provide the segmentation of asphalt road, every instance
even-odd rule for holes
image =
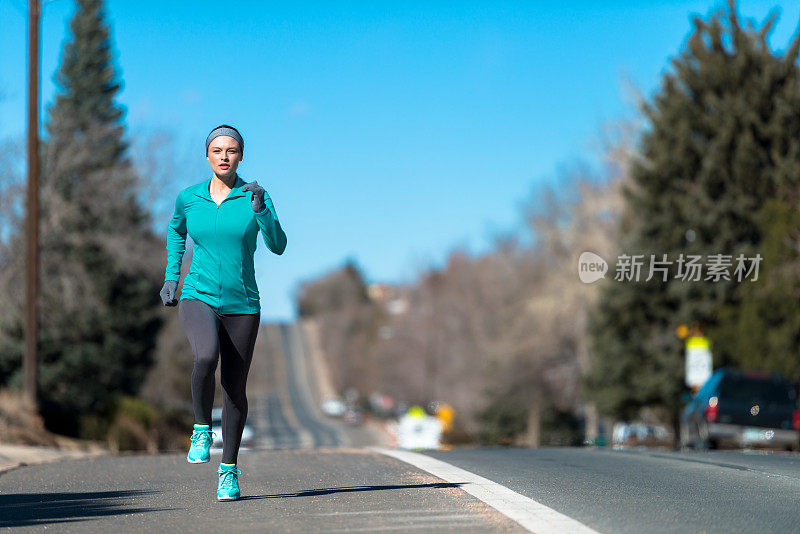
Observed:
[[[667,451],[591,449],[464,449],[425,452],[417,458],[447,461],[456,477],[436,476],[423,469],[367,447],[382,444],[369,430],[322,417],[317,406],[304,337],[296,326],[269,325],[260,333],[248,388],[251,407],[248,422],[254,428],[255,440],[239,455],[241,501],[216,502],[217,455],[207,464],[187,464],[185,454],[108,456],[20,467],[0,474],[0,529],[17,532],[235,532],[545,532],[537,528],[526,528],[475,496],[489,488],[514,503],[527,502],[534,525],[539,517],[570,518],[596,532],[619,533],[691,532],[695,533],[800,532],[800,459],[798,455],[731,452],[680,453]],[[503,510],[513,515],[513,506]]]
[[[248,423],[254,430],[253,442],[245,444],[248,448],[262,450],[309,448],[318,447],[357,446],[379,445],[383,443],[382,437],[372,429],[346,424],[339,420],[327,418],[321,413],[318,400],[314,395],[316,385],[312,379],[307,342],[301,328],[295,324],[271,324],[262,326],[258,336],[248,383],[249,406]]]
[[[255,532],[369,532],[385,530],[395,532],[520,532],[516,524],[456,487],[393,459],[361,449],[312,449],[244,452],[240,456],[242,500],[229,502],[216,502],[216,463],[188,464],[184,455],[106,457],[16,468],[0,475],[0,528],[23,532],[41,531],[106,533],[131,532]]]
[[[345,439],[342,435],[342,431],[329,422],[323,421],[312,402],[311,385],[308,380],[309,374],[306,369],[307,355],[300,329],[297,324],[282,324],[280,327],[289,396],[289,400],[299,425],[310,433],[313,446],[319,447],[338,446],[345,444]]]
[[[220,503],[215,500],[216,463],[190,465],[182,455],[102,457],[18,468],[0,475],[0,526],[19,532],[49,530],[72,532],[139,532],[143,531],[246,532],[525,532],[519,525],[460,489],[466,482],[446,482],[401,461],[362,448],[316,448],[295,450],[249,451],[240,454],[242,501]],[[797,532],[800,521],[800,458],[786,454],[762,455],[733,452],[684,453],[579,449],[497,450],[466,449],[425,453],[494,481],[574,519],[599,532],[617,533],[686,532],[714,533],[745,532]]]
[[[696,533],[800,532],[800,456],[786,453],[715,451],[703,453],[640,450],[618,451],[603,449],[563,449],[460,450],[428,452],[429,455],[488,478],[601,532],[628,533],[688,532]]]

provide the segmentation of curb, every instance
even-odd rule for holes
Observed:
[[[108,451],[100,450],[73,450],[48,447],[0,444],[0,475],[17,468],[27,466],[53,462],[61,460],[78,459],[100,456],[108,454]]]

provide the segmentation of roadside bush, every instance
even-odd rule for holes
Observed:
[[[543,446],[577,446],[582,445],[584,432],[582,423],[573,413],[561,411],[553,408],[550,408],[543,411],[541,429]]]
[[[517,437],[525,432],[527,423],[527,409],[517,403],[509,402],[504,397],[493,401],[485,408],[477,413],[477,419],[481,425],[477,435],[478,442],[482,445],[491,445],[512,446]]]
[[[443,443],[454,446],[474,444],[475,437],[464,427],[455,423],[450,429],[443,433],[442,438]]]
[[[135,450],[140,451],[145,450],[154,454],[158,449],[154,426],[157,419],[155,411],[146,401],[133,397],[125,397],[118,398],[116,412],[107,434],[107,440],[110,449],[115,452]]]

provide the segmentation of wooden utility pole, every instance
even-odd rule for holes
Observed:
[[[39,29],[40,9],[39,0],[29,0],[28,51],[28,113],[27,136],[27,211],[26,244],[26,308],[25,353],[23,362],[24,380],[24,395],[26,400],[34,410],[38,412],[37,397],[37,353],[38,323],[39,221],[39,124],[38,116],[39,104]]]

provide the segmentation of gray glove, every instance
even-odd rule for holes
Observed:
[[[160,292],[160,296],[165,307],[166,306],[176,306],[178,301],[175,299],[175,295],[178,283],[177,281],[167,280],[164,285]]]
[[[242,188],[243,192],[249,191],[253,192],[251,203],[252,208],[255,213],[261,213],[266,207],[264,198],[265,196],[265,191],[262,187],[258,185],[257,180],[244,185]]]

